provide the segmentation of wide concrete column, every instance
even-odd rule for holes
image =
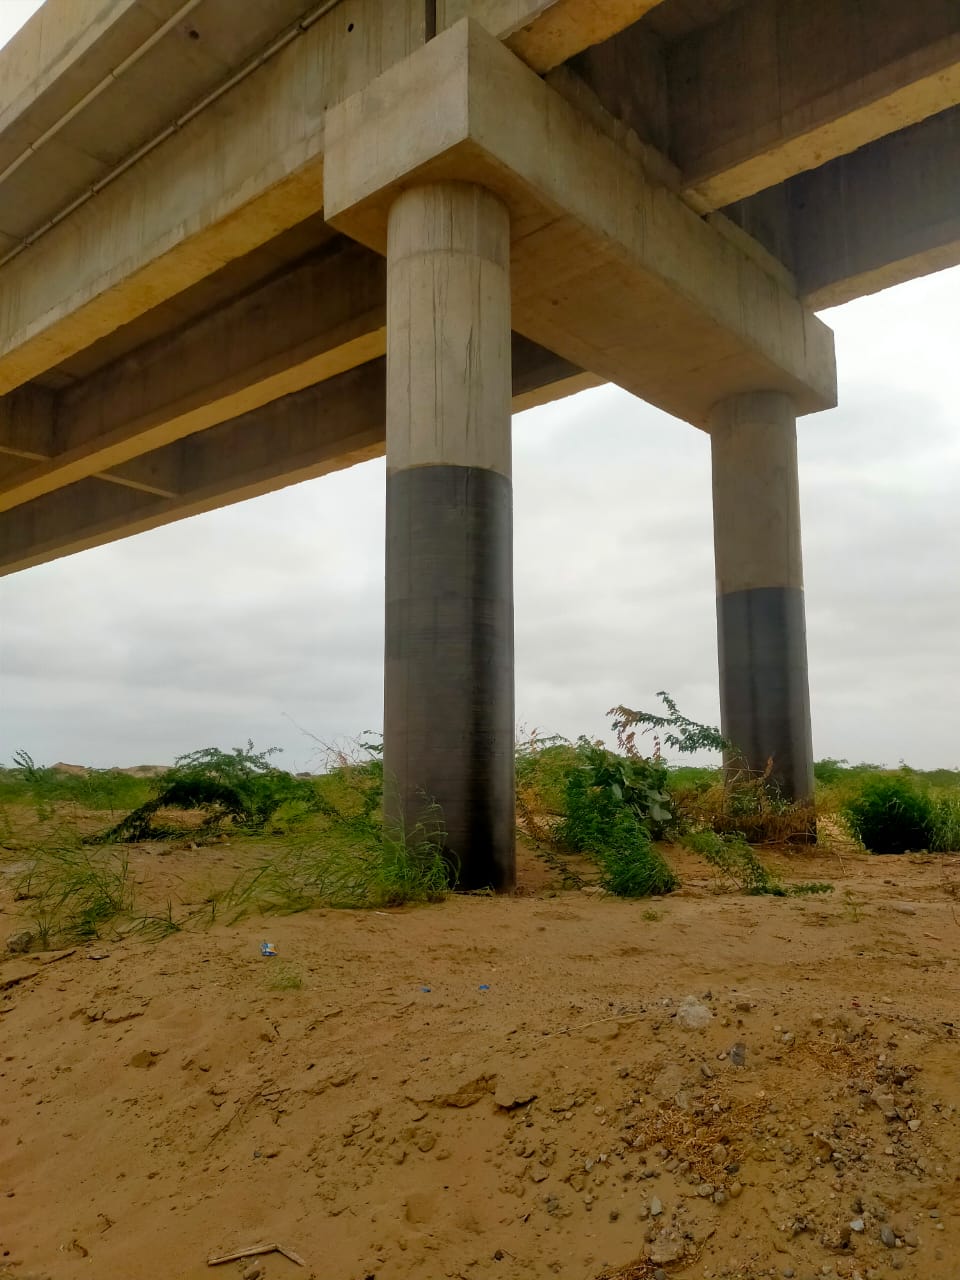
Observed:
[[[752,772],[762,773],[772,759],[770,779],[785,799],[809,803],[814,793],[801,546],[795,407],[787,394],[763,391],[733,397],[716,405],[711,415],[714,522],[722,730]]]
[[[511,889],[515,881],[513,560],[512,556],[510,223],[506,206],[483,187],[449,181],[402,192],[389,209],[387,257],[387,488],[384,770],[386,818],[416,840],[420,821],[431,831],[439,821],[460,888]]]

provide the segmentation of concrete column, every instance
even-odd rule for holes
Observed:
[[[730,398],[715,407],[711,416],[714,521],[722,730],[752,771],[762,772],[772,758],[771,778],[784,798],[801,802],[813,800],[813,777],[800,528],[795,409],[789,397],[779,392],[758,392]]]
[[[384,769],[386,818],[413,835],[431,803],[438,807],[448,853],[460,887],[508,890],[515,884],[514,704],[511,435],[510,224],[506,207],[486,189],[468,184],[443,183],[410,189],[399,196],[389,214],[387,297],[387,497]]]

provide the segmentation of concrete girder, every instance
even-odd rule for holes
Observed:
[[[78,480],[128,464],[129,460],[372,360],[385,352],[385,271],[381,259],[358,246],[349,244],[306,261],[172,334],[149,343],[60,393],[54,401],[54,450],[30,469],[0,484],[0,510],[8,509]],[[20,427],[19,438],[29,435],[26,427]],[[12,398],[0,399],[0,409]]]
[[[575,109],[477,25],[466,19],[330,112],[327,125],[326,216],[332,225],[384,253],[388,207],[400,189],[425,182],[459,180],[486,186],[506,201],[512,216],[513,325],[520,333],[683,419],[705,428],[712,405],[721,398],[762,387],[790,394],[802,414],[834,405],[836,384],[832,334],[788,292],[779,279],[650,178],[636,158]]]
[[[385,438],[385,360],[381,358],[135,459],[118,474],[87,478],[0,513],[0,572],[1,576],[348,467],[383,454]],[[513,411],[517,412],[575,393],[598,382],[550,352],[514,334],[512,355]]]
[[[466,16],[479,21],[488,31],[504,40],[508,47],[530,67],[541,73],[551,70],[584,49],[607,39],[638,21],[662,0],[606,0],[584,4],[582,0],[439,0],[437,28],[442,31]]]
[[[196,22],[207,32],[211,28],[202,0],[194,0],[193,9],[183,0],[47,0],[40,11],[26,24],[9,49],[0,53],[0,171],[44,137],[46,132],[82,107],[86,98],[120,71],[161,33],[165,24],[183,15],[184,28]],[[601,6],[584,7],[581,0],[437,0],[437,29],[442,30],[467,15],[475,18],[539,72],[549,69],[576,53],[637,21],[662,0],[608,0]],[[258,0],[256,11],[244,14],[239,48],[231,48],[231,61],[220,60],[221,73],[246,54],[246,44],[262,42],[313,7],[308,0]]]
[[[0,395],[27,381],[322,209],[323,119],[327,109],[424,44],[425,0],[343,0],[275,55],[181,127],[0,269]],[[105,7],[87,0],[48,0],[42,22],[37,18],[0,55],[0,120],[16,144],[18,126],[43,105],[39,93],[45,74],[57,92],[38,118],[46,127],[77,104],[67,89],[73,73],[84,88],[112,46],[127,53],[134,29],[146,36],[173,7],[172,0],[114,0]],[[549,11],[557,9],[567,50],[597,38],[597,17],[590,12],[574,21],[566,0],[471,0],[471,9],[496,34],[527,42],[524,53],[537,63],[538,40],[557,42]],[[650,6],[650,0],[618,0],[603,21],[602,33],[609,34]],[[29,146],[35,139],[35,123],[19,140]]]
[[[383,453],[385,361],[381,359],[166,447],[151,458],[152,464],[189,481],[189,487],[171,499],[89,478],[0,514],[0,572],[5,574],[209,510],[354,464]]]
[[[54,451],[55,395],[41,387],[22,387],[0,399],[0,453],[30,462],[43,462],[52,457]]]
[[[935,271],[960,264],[960,107],[955,107],[739,202],[710,218],[721,217],[740,227],[750,243],[760,245],[788,266],[801,301],[818,311]]]
[[[807,304],[821,310],[920,276],[960,264],[960,107],[956,107],[792,180],[788,185],[794,258],[799,288]]]
[[[686,196],[704,210],[721,208],[960,103],[960,10],[954,0],[872,0],[868,6],[842,0],[748,0],[744,5],[674,44],[666,55],[672,156],[683,173]]]
[[[323,138],[326,109],[423,43],[423,0],[345,0],[336,8],[0,270],[0,394],[23,383],[322,209]]]
[[[34,144],[48,128],[73,109],[102,80],[110,74],[183,5],[183,0],[153,0],[148,6],[141,0],[47,0],[0,54],[0,169],[15,157],[18,148]]]
[[[97,0],[95,10],[88,0],[47,0],[16,41],[13,76],[2,75],[7,62],[0,53],[0,189],[0,245],[11,249],[23,242],[186,112],[304,15],[307,0],[260,0],[244,9],[242,21],[237,21],[235,0]],[[35,71],[31,81],[22,85],[28,67]]]

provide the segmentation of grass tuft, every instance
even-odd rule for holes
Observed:
[[[103,931],[129,910],[132,900],[132,886],[127,855],[112,848],[93,851],[78,843],[63,843],[37,848],[27,869],[16,884],[17,897],[29,903],[26,913],[31,921],[43,947],[87,941],[100,937]]]
[[[268,977],[267,986],[269,990],[280,991],[301,990],[304,984],[302,975],[297,969],[290,965],[283,964],[272,967]]]

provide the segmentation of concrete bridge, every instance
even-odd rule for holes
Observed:
[[[226,0],[49,0],[0,55],[0,573],[15,571],[387,453],[385,757],[394,814],[412,828],[429,797],[439,803],[464,886],[510,887],[514,866],[511,412],[608,380],[711,434],[723,729],[758,769],[769,760],[786,795],[810,799],[812,770],[796,459],[796,417],[835,405],[834,341],[815,310],[960,261],[960,2],[953,0]]]

